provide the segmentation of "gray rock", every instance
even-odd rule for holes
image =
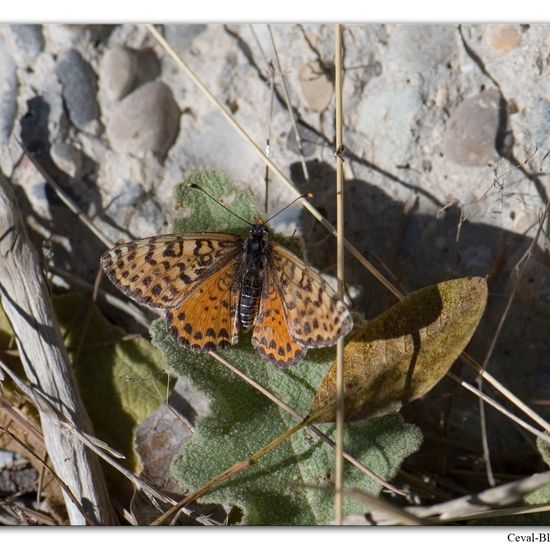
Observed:
[[[126,209],[135,205],[143,193],[143,189],[140,183],[129,181],[124,181],[123,187],[123,191],[116,193],[114,198],[109,202],[111,203],[110,208],[118,209],[119,210]]]
[[[423,72],[434,68],[449,61],[456,52],[458,35],[455,25],[448,25],[436,24],[432,25],[420,24],[395,24],[387,27],[389,36],[389,46],[392,56],[385,64],[384,70],[397,73],[404,73]]]
[[[85,43],[102,41],[107,39],[116,26],[112,25],[102,24],[93,25],[71,24],[48,24],[43,27],[48,38],[48,49],[58,52],[63,51],[68,47],[73,47],[85,44]]]
[[[377,142],[376,151],[370,154],[376,154],[376,161],[384,165],[387,159],[395,157],[395,150],[405,151],[410,143],[411,128],[422,107],[422,98],[418,88],[411,85],[396,86],[388,82],[380,83],[379,87],[373,89],[370,94],[364,94],[356,109],[350,116],[350,123],[354,131],[363,133],[362,144],[376,136]]]
[[[535,144],[541,148],[547,149],[550,144],[550,102],[548,99],[541,97],[536,97],[526,110],[529,123],[529,128]]]
[[[134,87],[140,86],[146,82],[157,79],[161,74],[161,64],[155,52],[151,47],[138,50],[133,50],[137,58],[137,64],[136,77]]]
[[[63,54],[57,61],[56,73],[62,84],[62,92],[69,117],[74,125],[79,129],[93,133],[94,129],[92,123],[99,118],[100,111],[96,96],[97,92],[96,76],[91,66],[83,58],[78,51],[71,49]]]
[[[45,26],[45,33],[47,37],[47,41],[50,49],[54,51],[61,51],[69,45],[74,46],[85,41],[87,34],[86,25],[68,24],[49,24]]]
[[[0,82],[2,83],[0,87],[0,143],[4,143],[8,141],[12,131],[17,112],[17,87],[18,85],[15,65],[12,59],[0,43]]]
[[[496,147],[497,134],[499,127],[499,111],[500,93],[495,89],[489,89],[473,97],[468,98],[454,111],[449,122],[445,137],[444,150],[447,157],[455,163],[467,166],[484,166],[498,158]]]
[[[318,61],[313,61],[303,65],[300,69],[299,76],[300,86],[307,106],[312,110],[318,112],[322,112],[330,105],[334,91],[334,87],[330,77]]]
[[[169,87],[161,81],[155,81],[143,85],[122,100],[113,111],[107,126],[107,134],[113,148],[120,152],[129,153],[140,158],[144,157],[149,151],[163,156],[175,141],[179,128],[180,112]]]
[[[44,48],[44,40],[41,25],[29,24],[20,24],[18,25],[10,25],[10,30],[14,39],[15,44],[22,58],[27,65],[31,65],[38,55]]]
[[[135,50],[125,47],[115,46],[107,51],[102,60],[100,70],[100,88],[110,100],[120,100],[134,89],[146,82],[154,80],[160,75],[160,63],[154,51],[148,48],[139,50]]]
[[[499,55],[503,55],[511,51],[519,46],[521,42],[521,34],[518,28],[518,25],[508,24],[491,24],[486,27],[483,37],[484,43],[495,51]]]
[[[141,199],[138,199],[132,209],[132,212],[128,224],[128,229],[132,234],[142,236],[160,234],[165,224],[165,216],[160,206],[155,200],[148,198],[144,195]]]
[[[306,127],[302,125],[298,125],[298,130],[300,134],[300,138],[302,143],[303,153],[304,157],[310,157],[314,155],[323,144],[322,138]],[[297,154],[301,153],[293,126],[288,132],[287,139],[287,148]]]
[[[109,99],[116,100],[120,99],[131,91],[136,77],[137,67],[136,56],[132,50],[123,47],[115,46],[107,51],[102,60],[100,70],[100,84],[101,88]]]
[[[17,454],[10,451],[2,450],[0,450],[0,469],[2,469],[16,461],[19,457],[20,458]]]
[[[64,142],[55,142],[52,146],[50,152],[53,160],[60,170],[73,178],[78,178],[82,175],[83,161],[83,156],[81,151],[72,145]]]
[[[163,26],[165,39],[179,52],[184,52],[189,48],[196,37],[206,30],[207,26],[203,24],[170,24]]]

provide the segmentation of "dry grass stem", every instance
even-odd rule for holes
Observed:
[[[482,393],[471,385],[450,372],[448,372],[447,376],[475,395],[484,400],[484,401],[503,414],[518,425],[531,433],[537,437],[542,439],[546,442],[550,444],[550,433],[544,433],[538,430],[506,409],[493,399]]]
[[[335,130],[336,138],[335,142],[336,176],[336,204],[337,226],[337,269],[338,291],[340,298],[344,298],[345,293],[344,234],[344,163],[342,154],[344,149],[343,134],[344,123],[343,118],[343,99],[342,88],[343,84],[342,49],[342,26],[338,23],[335,27],[335,95],[336,103]],[[335,491],[335,521],[337,525],[342,525],[343,521],[344,471],[343,453],[344,449],[345,410],[344,393],[344,338],[340,338],[337,343],[336,364],[336,444]]]
[[[286,78],[282,69],[278,52],[273,34],[271,24],[267,25],[274,55],[276,67],[282,82],[285,101],[288,111],[291,117],[293,127],[298,145],[300,160],[305,181],[309,181],[309,174],[303,151],[303,145],[298,126],[295,113],[291,101]]]
[[[114,244],[96,225],[90,217],[82,211],[82,209],[72,200],[55,180],[42,166],[34,157],[33,154],[26,149],[23,143],[19,142],[19,143],[25,154],[39,173],[43,176],[59,198],[92,233],[110,249]]]
[[[488,489],[478,494],[472,494],[442,503],[429,506],[407,507],[406,510],[421,518],[436,517],[440,520],[452,521],[467,517],[471,514],[489,511],[493,509],[508,506],[517,502],[530,493],[550,484],[550,471],[538,473],[526,478]]]

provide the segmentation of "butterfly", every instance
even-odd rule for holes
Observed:
[[[252,224],[247,239],[235,234],[208,232],[182,235],[166,234],[137,240],[112,248],[101,257],[102,268],[114,285],[138,302],[164,310],[170,335],[183,346],[197,352],[214,351],[237,343],[240,329],[252,330],[252,344],[262,357],[280,367],[289,366],[305,356],[307,349],[332,346],[352,329],[353,323],[350,310],[321,275],[280,244],[270,240],[265,223]]]

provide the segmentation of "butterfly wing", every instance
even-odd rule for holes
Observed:
[[[161,235],[137,240],[115,247],[104,254],[101,258],[101,264],[108,277],[119,289],[139,302],[158,308],[169,309],[184,301],[199,285],[227,264],[231,263],[242,251],[242,239],[237,235],[218,233],[202,233],[183,235]]]
[[[237,343],[239,326],[238,321],[238,311],[240,291],[240,273],[242,268],[240,259],[236,257],[224,265],[195,287],[191,293],[177,306],[167,311],[166,315],[168,330],[172,337],[182,345],[194,351],[211,351],[224,348],[228,345]]]
[[[274,279],[284,312],[289,331],[295,342],[307,348],[329,347],[335,344],[339,338],[348,334],[353,327],[353,323],[350,311],[343,301],[338,297],[334,289],[323,279],[319,273],[307,265],[283,246],[273,242],[268,260],[269,270],[275,274]]]
[[[283,303],[275,279],[276,274],[268,267],[265,272],[259,310],[255,322],[252,338],[252,343],[262,357],[280,367],[287,367],[300,359],[306,354],[306,348],[295,340],[291,334],[285,316]]]

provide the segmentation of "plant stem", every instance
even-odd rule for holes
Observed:
[[[343,164],[343,112],[342,89],[343,78],[342,61],[342,26],[337,24],[335,30],[335,86],[336,108],[336,138],[335,143],[336,175],[337,243],[337,268],[338,292],[341,299],[344,295],[344,213],[343,190],[344,177]],[[343,525],[343,480],[344,460],[343,456],[344,444],[344,339],[340,338],[337,343],[336,370],[336,452],[335,485],[335,521],[337,525]]]

